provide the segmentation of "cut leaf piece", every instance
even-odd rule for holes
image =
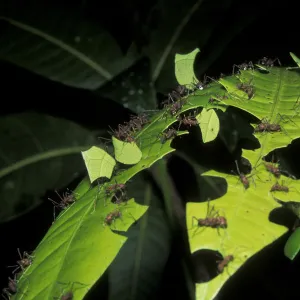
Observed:
[[[219,132],[220,126],[219,119],[216,113],[213,109],[207,110],[204,107],[202,111],[198,116],[197,114],[196,118],[199,124],[202,134],[203,142],[206,143],[214,140],[217,136]]]
[[[196,77],[195,73],[194,72],[194,63],[196,55],[200,52],[200,48],[196,48],[196,49],[189,53],[184,55],[178,54],[175,55],[175,75],[177,80],[180,85],[184,85],[191,84],[193,83]]]
[[[89,150],[82,152],[82,154],[88,173],[91,183],[95,181],[97,179],[101,177],[106,177],[110,179],[112,175],[113,170],[116,164],[116,162],[113,157],[112,157],[104,150],[98,147],[94,146],[92,146]]]
[[[284,252],[285,256],[289,258],[290,260],[294,260],[300,250],[300,227],[298,227],[291,235],[287,241],[284,248]]]
[[[133,142],[129,143],[122,141],[119,140],[113,136],[112,138],[113,144],[115,151],[115,156],[116,160],[124,164],[135,164],[139,162],[140,161],[142,157],[142,153],[137,144]]]

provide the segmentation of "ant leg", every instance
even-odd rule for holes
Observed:
[[[273,65],[277,60],[278,62],[278,63],[281,67],[281,63],[279,59],[277,58],[273,60],[272,63]]]

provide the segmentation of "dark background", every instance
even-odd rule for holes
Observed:
[[[264,56],[279,58],[283,65],[294,65],[288,52],[293,52],[300,57],[299,31],[300,33],[299,11],[295,5],[296,1],[285,1],[276,3],[269,1],[235,1],[230,11],[224,15],[212,15],[219,23],[208,42],[201,48],[201,52],[196,59],[195,70],[200,79],[205,72],[208,76],[217,77],[222,73],[231,74],[233,65],[248,61],[256,61]],[[108,101],[103,105],[95,95],[88,91],[72,88],[46,79],[5,62],[1,62],[1,91],[9,100],[1,108],[1,115],[32,110],[49,114],[69,119],[93,129],[105,128],[109,125],[113,127],[128,117],[129,112],[118,104]],[[299,261],[291,262],[283,256],[283,247],[288,235],[288,233],[253,259],[258,261],[253,263],[249,268],[244,268],[232,278],[222,291],[219,299],[251,299],[255,298],[268,299],[293,299],[298,297]],[[48,191],[45,195],[43,204],[31,212],[15,220],[0,225],[1,246],[0,283],[2,287],[7,286],[7,279],[11,271],[7,266],[14,265],[18,258],[17,247],[21,250],[33,251],[51,225],[53,218],[53,209],[48,197],[55,197],[53,192]],[[147,45],[148,41],[147,30],[142,32],[138,30],[138,22],[142,22],[151,2],[134,1],[126,3],[122,1],[106,1],[105,6],[105,13],[101,13],[104,7],[90,1],[88,5],[84,8],[87,15],[105,27],[117,40],[124,52],[135,39],[141,48]],[[230,41],[227,46],[221,46],[220,53],[207,68],[203,69],[207,61],[212,59],[210,55],[218,45],[223,33],[232,26],[239,26],[237,19],[255,13],[259,13],[257,18]],[[159,298],[187,299],[185,284],[181,282],[182,288],[180,297],[171,293],[177,279],[169,276],[175,268],[171,263],[177,260],[172,257],[168,266],[171,271],[167,272]],[[194,22],[190,29],[196,38],[199,33],[199,29]],[[83,107],[79,103],[83,99],[91,104]],[[78,181],[67,186],[72,190]],[[97,117],[97,110],[101,108],[101,118]],[[94,106],[93,110],[87,109]]]

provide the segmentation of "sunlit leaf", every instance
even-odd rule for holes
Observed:
[[[204,108],[200,114],[196,116],[197,121],[198,121],[202,134],[203,142],[206,143],[214,140],[217,136],[219,132],[220,126],[219,118],[218,117],[216,113],[213,109],[207,110]]]
[[[91,183],[95,181],[97,179],[101,177],[105,177],[110,178],[111,176],[116,163],[113,157],[112,157],[104,150],[98,147],[94,146],[89,149],[85,151],[81,152],[88,172]]]
[[[179,84],[183,85],[190,84],[194,82],[196,78],[196,76],[194,72],[194,63],[196,55],[200,52],[199,48],[195,49],[191,53],[182,55],[180,54],[176,54],[175,57],[175,75],[177,80]]]
[[[131,143],[124,142],[119,140],[114,137],[112,139],[115,151],[115,156],[116,160],[124,164],[134,164],[138,163],[141,159],[142,157],[142,153],[137,144],[133,142]]]

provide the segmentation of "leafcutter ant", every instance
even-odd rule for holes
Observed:
[[[248,96],[249,101],[254,95],[254,87],[251,83],[251,81],[248,83],[241,83],[237,84],[237,88],[240,90],[241,90],[247,94]]]
[[[118,130],[113,130],[110,133],[118,139],[122,141],[130,143],[135,141],[134,137],[132,136],[131,127],[128,125],[120,125],[119,123],[118,128]]]
[[[20,258],[21,259],[17,261],[17,265],[10,267],[16,267],[13,271],[12,273],[14,274],[17,270],[21,268],[23,272],[24,270],[24,269],[31,265],[33,261],[33,256],[29,255],[25,250],[23,253],[23,255],[21,255],[19,248],[17,250]]]
[[[167,100],[163,102],[163,104],[168,105],[170,104],[170,99],[172,103],[173,103],[175,98],[175,101],[179,100],[187,95],[188,95],[188,90],[185,86],[181,85],[177,85],[168,95],[168,99]]]
[[[52,299],[63,300],[72,300],[74,299],[73,288],[74,284],[77,284],[82,286],[82,288],[88,286],[85,284],[83,284],[79,282],[72,282],[71,285],[71,287],[65,288],[61,291],[60,296],[57,297],[57,296]],[[69,283],[58,282],[58,284],[64,285],[68,285],[69,287]],[[64,291],[67,290],[67,292]],[[78,287],[77,289],[79,289]]]
[[[259,64],[266,67],[273,67],[275,62],[276,62],[276,60],[281,67],[281,64],[278,58],[276,58],[273,60],[269,58],[265,57],[261,58],[263,59],[258,60],[258,64]]]
[[[243,185],[245,189],[245,190],[249,188],[250,184],[249,185],[249,180],[244,174],[240,172],[237,161],[235,159],[235,162],[238,173],[240,180]]]
[[[2,296],[7,299],[9,300],[11,296],[17,293],[17,283],[16,278],[12,279],[9,276],[8,281],[8,287],[3,289],[2,292]]]
[[[168,140],[177,136],[177,131],[175,129],[171,128],[169,129],[165,132],[163,132],[161,137],[160,140],[163,145],[167,140]]]
[[[282,191],[287,193],[289,192],[289,188],[287,186],[281,185],[277,182],[278,183],[276,183],[271,187],[270,192],[278,191]]]
[[[126,199],[126,188],[125,184],[120,183],[116,183],[116,184],[111,185],[106,188],[106,195],[109,196],[113,194],[114,194],[113,200],[112,202],[119,204],[122,202],[124,202]]]
[[[248,63],[244,62],[244,63],[238,65],[234,64],[233,67],[233,71],[232,73],[234,76],[235,72],[235,68],[238,68],[239,70],[243,70],[245,71],[250,69],[254,69],[254,66],[252,62],[251,61]]]
[[[55,218],[55,207],[60,209],[63,210],[67,208],[68,206],[72,204],[76,201],[75,196],[72,192],[70,194],[69,192],[63,193],[63,194],[62,198],[56,190],[55,191],[55,192],[59,197],[61,201],[59,202],[57,202],[48,197],[48,201],[49,199],[54,205],[54,220]]]
[[[193,92],[194,91],[199,90],[202,90],[208,86],[208,79],[207,81],[208,77],[210,80],[210,77],[209,77],[205,75],[204,74],[204,78],[203,81],[196,81],[198,80],[194,79],[195,82],[191,84],[194,86]]]
[[[229,263],[234,260],[234,256],[233,255],[229,255],[227,256],[226,256],[222,259],[224,260],[218,261],[217,260],[218,265],[217,268],[219,273],[222,273],[223,272],[225,267],[228,266]]]
[[[180,127],[182,123],[183,125],[191,127],[192,126],[197,126],[198,124],[198,122],[195,116],[195,115],[188,114],[190,115],[186,116],[178,116],[179,125],[178,130]]]
[[[281,126],[278,124],[271,124],[266,121],[262,121],[254,130],[254,132],[272,132],[277,132],[281,131]]]
[[[128,123],[129,130],[136,131],[141,130],[145,124],[149,123],[149,121],[146,114],[141,114],[137,116],[131,116],[130,121]]]
[[[266,161],[264,164],[267,171],[273,174],[276,178],[280,178],[281,172],[278,166],[277,168],[274,164],[270,163],[266,163]]]
[[[219,235],[219,228],[223,228],[223,229],[227,228],[227,220],[224,216],[220,216],[218,211],[215,210],[213,205],[210,211],[209,207],[209,203],[211,202],[207,201],[207,214],[206,218],[199,218],[199,219],[194,216],[192,218],[192,227],[194,224],[194,220],[196,220],[198,228],[203,227],[208,227],[217,229]],[[196,234],[197,230],[194,232],[194,236]]]
[[[173,116],[174,116],[180,111],[184,104],[184,101],[181,99],[179,99],[179,100],[170,105],[170,108],[169,106],[168,110],[172,117]]]
[[[61,296],[60,300],[73,300],[73,294],[70,290],[69,292],[67,292],[63,295]]]
[[[105,225],[109,225],[110,226],[116,219],[121,218],[122,215],[120,211],[119,210],[115,210],[117,211],[114,211],[108,214],[107,215],[105,218],[104,223]]]
[[[203,227],[220,228],[227,228],[227,222],[226,218],[222,216],[212,217],[208,217],[204,219],[201,218],[197,219],[197,218],[193,216],[193,220],[194,218],[196,220],[199,227]]]

